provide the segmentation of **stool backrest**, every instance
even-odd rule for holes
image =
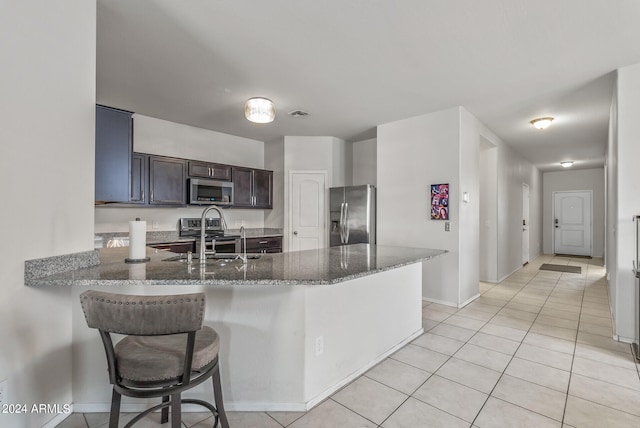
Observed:
[[[90,290],[80,294],[81,303],[88,326],[105,332],[129,335],[163,335],[197,331],[201,329],[205,310],[205,293],[148,296],[144,295],[126,295]]]

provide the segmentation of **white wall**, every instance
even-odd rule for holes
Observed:
[[[333,137],[325,137],[285,136],[283,149],[284,157],[284,213],[283,236],[283,250],[288,252],[289,244],[289,177],[291,171],[302,170],[327,171],[327,179],[325,197],[328,205],[329,187],[348,185],[351,175],[351,166],[347,164],[348,155],[347,144],[344,140]],[[326,229],[328,231],[328,215]]]
[[[640,199],[638,195],[638,183],[640,179],[640,172],[637,161],[640,157],[640,120],[640,64],[619,69],[617,73],[616,95],[614,99],[615,107],[611,110],[615,114],[610,125],[615,127],[608,152],[609,154],[607,167],[614,178],[613,186],[618,189],[610,203],[615,204],[616,209],[608,219],[615,222],[614,229],[609,230],[607,239],[612,241],[615,265],[608,264],[608,268],[613,268],[614,274],[610,284],[614,291],[615,300],[611,302],[616,325],[616,333],[621,340],[628,341],[638,340],[638,290],[632,270],[632,261],[635,257],[635,229],[632,217],[640,214]]]
[[[498,197],[497,188],[497,151],[496,147],[484,138],[481,138],[480,147],[480,209],[479,252],[480,256],[479,265],[479,277],[481,281],[497,282],[498,278],[498,224],[497,201]]]
[[[614,324],[614,332],[617,331],[617,257],[617,238],[616,234],[617,220],[618,190],[617,161],[618,141],[617,130],[618,126],[617,117],[617,78],[614,87],[610,112],[610,117],[606,156],[605,160],[606,182],[606,192],[605,196],[606,200],[605,245],[605,263],[607,274],[608,283],[609,301]]]
[[[264,227],[284,228],[284,217],[285,209],[284,200],[285,196],[284,183],[285,179],[284,154],[284,137],[277,140],[267,142],[264,149],[265,157],[264,161],[266,169],[274,171],[273,180],[273,210],[264,210]]]
[[[215,162],[261,169],[264,167],[264,142],[249,139],[150,117],[134,113],[134,151],[144,153]]]
[[[265,151],[263,142],[145,116],[134,113],[134,151],[144,153],[258,168],[264,168]],[[128,232],[128,221],[140,218],[147,221],[148,230],[170,230],[177,231],[177,222],[180,217],[199,217],[204,207],[162,208],[97,206],[95,210],[95,229],[96,233],[107,232]],[[266,210],[244,209],[231,209],[224,210],[226,220],[229,227],[236,228],[243,224],[247,227],[263,227]]]
[[[604,214],[605,210],[604,177],[604,168],[595,169],[575,170],[548,172],[543,173],[543,252],[547,254],[553,253],[553,232],[554,228],[553,219],[553,191],[569,191],[588,190],[592,191],[592,257],[604,257]]]
[[[352,144],[353,167],[352,182],[353,185],[358,185],[371,184],[376,185],[377,175],[377,151],[376,147],[377,141],[375,138],[362,141],[354,142]]]
[[[2,69],[0,115],[0,179],[3,203],[1,229],[5,244],[0,247],[0,270],[3,274],[0,295],[0,380],[9,379],[5,403],[36,404],[67,404],[72,402],[71,319],[72,306],[80,304],[70,299],[70,290],[55,288],[29,288],[24,286],[24,260],[89,250],[93,249],[93,226],[96,29],[96,1],[68,0],[62,5],[58,2],[3,2],[0,16]],[[56,414],[27,413],[18,415],[0,414],[0,426],[5,427],[38,427],[50,421]]]
[[[460,271],[459,235],[460,231],[459,199],[460,189],[459,167],[460,157],[460,108],[446,110],[380,125],[377,130],[377,244],[434,248],[448,250],[448,254],[423,263],[423,297],[457,306]],[[451,231],[446,233],[444,221],[430,219],[430,184],[450,183],[450,213]]]
[[[461,265],[458,304],[463,305],[479,295],[479,241],[480,219],[479,215],[480,177],[480,161],[481,123],[465,109],[460,108],[460,168],[459,172],[460,178],[460,189],[458,195],[454,195],[453,204],[459,206],[460,226],[459,241],[460,263]],[[462,196],[466,192],[469,196],[468,202],[462,202]]]
[[[528,161],[510,147],[495,136],[487,137],[497,147],[497,157],[498,231],[498,281],[502,280],[522,266],[522,206],[522,183],[528,184],[530,189],[530,221],[529,234],[530,244],[529,248],[530,260],[534,259],[541,254],[542,244],[542,173]],[[491,135],[488,129],[486,135]]]

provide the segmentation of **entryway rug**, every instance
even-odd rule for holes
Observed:
[[[563,254],[554,254],[555,256],[569,258],[579,258],[588,259],[592,259],[592,257],[590,256],[579,255]]]
[[[540,268],[538,269],[543,270],[570,273],[575,273],[580,274],[581,272],[581,267],[577,266],[558,265],[554,264],[542,264]]]

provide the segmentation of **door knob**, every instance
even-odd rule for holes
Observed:
[[[293,235],[297,236],[298,234],[298,232],[297,231],[293,231]]]

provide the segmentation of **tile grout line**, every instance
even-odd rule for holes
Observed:
[[[486,404],[491,397],[498,400],[504,401],[512,405],[522,408],[526,410],[540,415],[549,419],[554,420],[554,419],[542,414],[515,404],[514,404],[493,396],[493,393],[503,377],[507,369],[515,357],[516,354],[522,345],[524,340],[529,333],[531,328],[540,314],[549,297],[553,292],[557,286],[557,284],[559,281],[560,277],[558,277],[553,288],[549,294],[546,298],[545,301],[536,315],[536,317],[533,321],[529,328],[526,332],[508,363],[505,367],[497,381],[488,395],[487,398],[473,420],[472,425],[473,426],[484,408]],[[535,278],[536,274],[522,287],[520,291],[513,296],[508,302],[508,303],[512,301],[522,290],[528,286],[531,281]],[[565,400],[565,407],[566,405],[566,398]],[[562,421],[559,422],[562,424]]]

